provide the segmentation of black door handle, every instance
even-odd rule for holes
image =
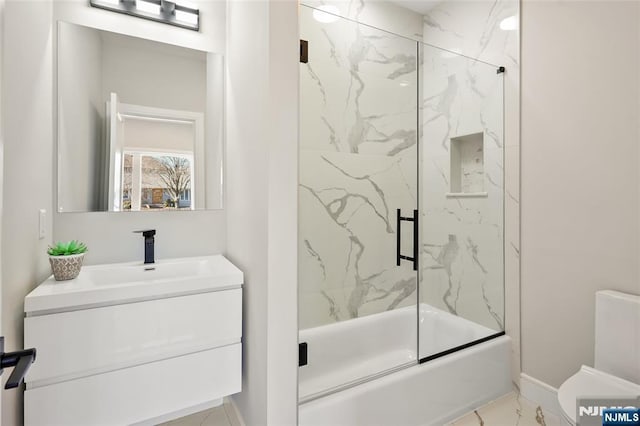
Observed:
[[[4,337],[0,337],[0,375],[5,368],[15,367],[5,385],[5,389],[9,389],[18,387],[22,383],[27,372],[31,365],[35,361],[36,355],[36,349],[34,348],[12,352],[4,352]]]
[[[396,242],[397,246],[396,259],[397,266],[400,266],[401,260],[413,261],[413,270],[418,271],[418,261],[419,255],[418,244],[419,240],[418,215],[418,210],[414,209],[413,213],[413,217],[403,217],[401,214],[401,209],[397,209],[397,213]],[[413,222],[413,257],[401,255],[401,225],[402,221],[406,221]]]
[[[22,383],[27,372],[31,365],[35,359],[35,349],[24,351],[21,352],[31,352],[22,356],[18,357],[18,361],[15,367],[5,385],[5,389],[9,389],[18,387]]]

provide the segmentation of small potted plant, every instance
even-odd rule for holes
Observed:
[[[75,240],[65,243],[60,241],[54,246],[49,246],[48,250],[49,258],[55,280],[60,281],[73,279],[77,277],[80,272],[85,254],[88,251],[86,245]]]

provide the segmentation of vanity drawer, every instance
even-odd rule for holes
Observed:
[[[29,389],[54,383],[123,368],[240,342],[242,330],[242,289],[227,290],[66,312],[25,318],[25,347],[37,347],[37,359],[29,371],[25,380]]]
[[[25,394],[25,426],[84,426],[129,425],[137,423],[151,424],[148,420],[179,412],[183,409],[211,402],[241,390],[241,343],[227,346],[87,377],[27,390]]]

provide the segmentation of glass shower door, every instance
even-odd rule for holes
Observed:
[[[421,45],[421,148],[420,207],[421,219],[419,360],[425,361],[504,333],[504,199],[503,70],[499,67],[427,45]]]
[[[308,61],[300,65],[299,269],[299,303],[300,345],[299,394],[302,402],[417,362],[417,272],[412,261],[398,258],[398,254],[406,258],[413,258],[417,222],[398,219],[398,208],[403,218],[412,219],[417,208],[418,129],[417,124],[418,89],[417,42],[304,6],[300,6],[300,32],[308,47]]]

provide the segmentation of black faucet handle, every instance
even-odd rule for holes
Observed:
[[[155,229],[146,230],[134,231],[134,233],[141,233],[144,237],[145,258],[144,263],[149,264],[155,263],[154,246],[155,241],[154,236],[156,233]]]
[[[156,230],[155,229],[152,229],[148,230],[132,231],[135,233],[140,233],[146,238],[152,237],[155,236],[156,232]]]

